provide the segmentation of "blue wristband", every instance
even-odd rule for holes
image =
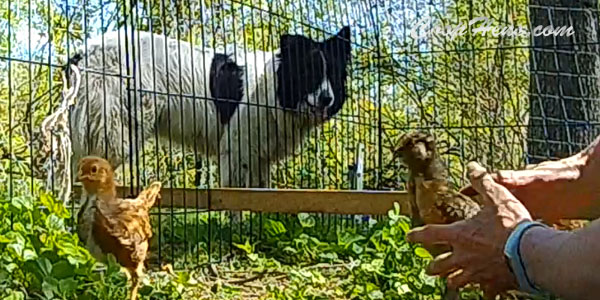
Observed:
[[[520,251],[520,246],[522,237],[527,230],[538,226],[549,227],[539,222],[529,221],[524,221],[517,225],[509,236],[505,244],[504,253],[508,260],[509,266],[511,267],[512,271],[516,278],[520,290],[532,294],[539,294],[543,292],[535,286],[535,285],[527,275]]]

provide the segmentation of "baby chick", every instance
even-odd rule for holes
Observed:
[[[416,226],[427,224],[447,224],[472,217],[479,212],[480,207],[476,201],[451,189],[447,181],[447,173],[442,162],[437,153],[435,140],[431,135],[420,132],[412,132],[405,135],[402,139],[399,146],[395,152],[395,157],[402,157],[404,163],[408,166],[410,175],[408,183],[408,191],[410,195],[413,209],[413,217],[416,221]]]
[[[450,189],[447,180],[447,173],[437,153],[435,139],[431,135],[420,132],[412,132],[405,135],[400,142],[400,146],[395,150],[394,157],[401,157],[409,169],[408,192],[411,200],[413,226],[420,226],[426,224],[448,224],[473,217],[481,210],[477,202],[468,197]],[[443,300],[455,300],[460,298],[458,290],[448,289],[445,294]],[[450,251],[447,247],[434,246],[427,249],[435,256]]]
[[[160,196],[161,182],[154,182],[134,199],[121,199],[117,197],[116,188],[112,166],[104,159],[92,156],[83,158],[78,162],[77,180],[82,183],[85,191],[85,202],[79,212],[78,217],[78,235],[87,248],[98,260],[103,261],[109,253],[115,256],[116,260],[127,270],[131,278],[132,282],[130,299],[136,299],[140,278],[143,274],[143,268],[148,249],[148,241],[152,236],[152,232],[149,217],[149,210],[154,205],[155,201]]]

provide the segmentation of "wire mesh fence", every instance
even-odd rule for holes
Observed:
[[[82,86],[70,114],[74,161],[87,153],[106,157],[117,169],[117,180],[133,194],[153,180],[161,180],[166,188],[211,189],[219,186],[277,188],[354,189],[358,171],[363,189],[403,190],[406,173],[401,161],[392,160],[392,151],[400,135],[411,130],[425,130],[434,134],[454,185],[463,185],[466,162],[476,160],[492,169],[519,168],[527,162],[558,157],[577,151],[596,134],[597,35],[591,34],[598,22],[597,3],[573,4],[563,3],[539,4],[516,0],[508,1],[244,1],[139,1],[7,0],[0,6],[0,99],[1,123],[0,142],[2,193],[7,199],[42,191],[48,170],[44,168],[39,124],[61,103],[62,71],[69,61],[82,69]],[[151,247],[156,262],[174,262],[178,267],[223,259],[244,244],[277,235],[281,223],[288,229],[309,224],[322,236],[335,235],[338,227],[368,228],[377,218],[316,214],[295,216],[246,212],[207,211],[198,207],[198,198],[184,199],[187,208],[162,207],[153,212],[154,241]],[[560,25],[571,25],[584,34],[561,38],[483,34],[424,34],[438,27],[463,25],[478,17],[486,17],[493,25],[531,28],[553,21]],[[77,210],[77,201],[70,202],[71,208]]]

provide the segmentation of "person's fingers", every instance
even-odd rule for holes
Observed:
[[[472,186],[478,194],[482,195],[483,201],[486,202],[493,201],[494,191],[493,180],[485,168],[484,168],[476,162],[470,162],[467,166],[469,176]]]
[[[487,170],[478,163],[474,161],[472,161],[467,164],[467,171],[470,178],[477,178],[487,174]]]
[[[471,261],[471,263],[465,263],[457,262],[457,265],[459,265],[462,272],[454,274],[448,277],[448,284],[455,288],[459,288],[469,283],[488,284],[492,283],[489,288],[495,287],[494,283],[499,280],[493,270],[490,270],[489,266],[482,264],[478,264]]]
[[[576,166],[568,166],[562,165],[560,166],[550,167],[539,169],[516,171],[498,171],[497,182],[509,188],[516,188],[533,184],[534,183],[539,183],[550,182],[562,179],[563,180],[569,180],[578,178],[581,174],[579,168]]]
[[[537,164],[529,165],[523,170],[501,170],[490,174],[495,182],[505,187],[510,190],[531,186],[533,184],[550,182],[558,180],[570,180],[578,178],[581,174],[580,169],[580,157],[570,157],[570,158],[554,161],[548,161]],[[470,184],[460,191],[467,196],[473,196],[478,193]]]
[[[485,168],[480,165],[476,162],[471,162],[467,164],[468,174],[471,182],[471,186],[481,195],[486,195],[486,190],[488,187],[490,182],[493,182],[491,175],[487,172]]]
[[[514,279],[509,277],[503,276],[499,274],[488,273],[484,273],[478,272],[473,277],[473,281],[479,284],[480,287],[484,294],[484,299],[495,299],[497,295],[505,296],[508,291],[517,289],[518,285]],[[485,274],[484,277],[480,275]]]
[[[555,173],[545,170],[523,170],[519,171],[507,170],[501,170],[494,173],[490,173],[490,175],[494,181],[510,190],[526,186],[536,182],[545,181],[551,181],[556,176]],[[459,191],[466,196],[473,197],[479,194],[470,183]]]
[[[528,184],[534,179],[530,179],[532,172],[526,171],[501,170],[494,173],[488,173],[496,183],[501,185],[508,189],[514,189]],[[479,194],[471,184],[466,185],[468,186],[463,187],[460,191],[461,194],[471,197],[476,196]]]
[[[445,278],[449,274],[457,270],[462,268],[465,260],[456,255],[451,252],[447,252],[442,254],[438,256],[431,262],[427,268],[426,273],[429,275],[438,275]]]
[[[473,187],[470,184],[466,186],[459,190],[459,194],[460,193],[467,196],[472,197],[477,196],[475,195],[479,195],[478,194]]]
[[[447,284],[448,288],[453,289],[458,289],[473,281],[471,277],[471,273],[462,269],[459,270],[449,275],[447,279]]]
[[[579,154],[569,157],[558,160],[541,162],[537,164],[528,165],[524,168],[527,170],[561,170],[568,169],[572,167],[575,167],[581,163],[582,156],[580,152]]]
[[[496,288],[494,288],[492,284],[485,284],[481,286],[484,295],[484,299],[492,300],[496,298],[496,297],[499,293]]]
[[[484,202],[487,202],[492,205],[497,204],[496,202],[500,200],[506,199],[506,197],[498,197],[502,195],[513,197],[507,188],[495,182],[490,174],[486,172],[485,168],[484,168],[475,162],[470,162],[467,166],[469,170],[469,176],[471,180],[471,184],[476,191],[481,194]]]
[[[537,182],[542,182],[551,181],[557,178],[558,174],[554,170],[544,169],[533,169],[531,170],[500,170],[494,173],[489,174],[494,181],[510,190],[511,189],[516,189]],[[470,184],[461,189],[460,193],[464,194],[471,197],[477,195],[478,193],[473,186]],[[573,172],[573,178],[579,173]],[[561,175],[570,173],[561,172]]]
[[[484,295],[484,299],[492,300],[496,299],[499,294],[501,299],[509,298],[513,298],[514,296],[508,298],[508,291],[516,289],[508,286],[504,285],[504,282],[499,282],[492,281],[480,284],[480,287]]]
[[[450,241],[456,240],[456,236],[457,230],[453,229],[457,224],[451,224],[447,225],[443,224],[439,225],[435,224],[436,225],[428,225],[421,227],[415,228],[408,232],[406,236],[407,241],[415,243],[421,243],[429,246],[438,245],[450,244]]]

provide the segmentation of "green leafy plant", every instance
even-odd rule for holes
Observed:
[[[294,218],[265,218],[261,220],[264,239],[234,243],[237,255],[212,267],[213,273],[204,268],[174,272],[158,271],[155,265],[150,267],[139,292],[141,299],[440,299],[444,288],[443,281],[426,275],[423,268],[433,257],[420,246],[407,243],[404,238],[410,227],[410,220],[401,214],[397,204],[382,221],[368,220],[369,227],[336,227],[330,235],[323,236],[317,215],[300,214]],[[69,212],[63,205],[45,193],[38,197],[20,196],[10,199],[0,196],[0,298],[8,299],[125,299],[127,295],[127,278],[113,257],[109,255],[104,270],[98,270],[96,262],[68,229]],[[481,299],[480,292],[474,288],[462,292],[462,299]]]
[[[114,259],[108,262],[106,272],[95,272],[95,261],[79,243],[78,238],[67,230],[66,222],[70,217],[69,211],[60,203],[47,194],[43,194],[38,197],[27,196],[5,197],[0,198],[0,298],[5,299],[37,299],[119,299],[125,296],[126,279]]]
[[[255,244],[245,243],[236,245],[248,259],[248,263],[255,272],[270,272],[283,273],[287,281],[284,286],[271,286],[267,288],[270,296],[276,299],[430,299],[439,298],[444,286],[441,280],[428,276],[424,272],[424,266],[432,257],[426,250],[419,246],[407,243],[404,238],[410,227],[410,219],[400,214],[399,205],[389,212],[388,218],[363,231],[357,228],[339,228],[331,239],[323,238],[315,224],[314,215],[300,214],[297,218],[283,221],[267,220],[264,224],[266,240]]]

